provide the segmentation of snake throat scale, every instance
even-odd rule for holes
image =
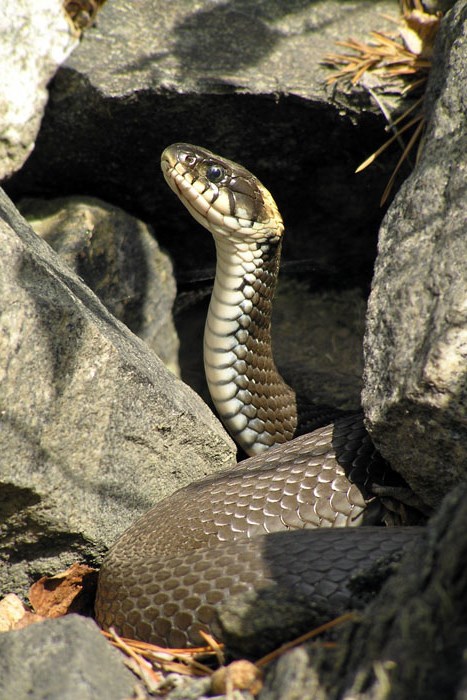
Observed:
[[[360,413],[344,413],[300,397],[285,383],[274,364],[270,333],[272,302],[278,274],[284,224],[271,194],[250,171],[201,147],[178,143],[163,151],[161,164],[165,179],[194,218],[213,234],[217,255],[216,276],[205,327],[204,342],[205,373],[212,399],[225,426],[250,458],[230,469],[195,482],[161,501],[125,531],[106,557],[100,572],[95,608],[97,621],[103,628],[115,627],[120,635],[177,647],[202,643],[199,629],[221,635],[215,608],[233,594],[262,589],[279,589],[325,603],[337,614],[350,605],[349,579],[355,570],[396,552],[419,535],[419,528],[367,526],[412,524],[423,520],[412,493],[400,476],[392,470],[372,444]]]

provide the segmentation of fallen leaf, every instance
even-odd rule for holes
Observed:
[[[411,53],[428,58],[433,54],[434,42],[440,25],[441,17],[438,15],[427,14],[418,10],[414,10],[403,17],[400,32],[401,37],[405,45]]]
[[[97,570],[83,564],[75,563],[67,570],[50,577],[43,577],[33,584],[29,591],[29,600],[35,612],[49,618],[56,618],[71,612],[84,612],[92,607],[92,600],[97,579]]]

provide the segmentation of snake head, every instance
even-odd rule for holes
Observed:
[[[284,229],[282,220],[276,204],[269,192],[252,173],[240,165],[219,156],[204,148],[184,143],[176,143],[165,149],[161,158],[161,166],[166,181],[195,219],[215,236],[227,237],[233,241],[262,241],[272,238],[281,238]]]

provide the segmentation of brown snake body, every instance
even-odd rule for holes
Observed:
[[[270,194],[249,171],[202,148],[177,143],[163,152],[162,167],[166,180],[197,221],[213,233],[217,251],[216,277],[204,335],[205,371],[211,395],[222,420],[239,445],[252,456],[232,469],[192,484],[160,502],[125,532],[109,553],[100,572],[95,616],[103,627],[115,626],[120,634],[175,646],[200,643],[199,629],[217,630],[215,608],[225,597],[254,588],[275,586],[310,596],[327,596],[337,614],[352,602],[347,582],[355,568],[378,558],[381,553],[394,553],[417,535],[409,528],[354,528],[359,525],[416,523],[421,514],[412,508],[412,494],[400,476],[393,472],[372,444],[360,414],[347,414],[303,400],[283,381],[273,361],[270,330],[271,306],[278,272],[283,228],[282,219]],[[346,525],[347,530],[331,530]]]

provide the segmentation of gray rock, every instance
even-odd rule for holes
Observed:
[[[335,40],[367,35],[373,29],[394,29],[381,15],[398,12],[393,0],[311,2],[266,0],[214,3],[204,0],[195,5],[154,0],[138,3],[114,0],[103,5],[95,26],[87,31],[81,43],[54,80],[47,112],[35,151],[20,174],[7,186],[13,198],[40,192],[53,196],[86,192],[127,209],[155,227],[159,243],[171,251],[179,274],[194,276],[214,263],[214,250],[208,233],[193,234],[194,223],[167,187],[160,172],[159,160],[162,149],[177,140],[199,143],[245,164],[266,183],[277,199],[289,230],[284,249],[284,259],[311,264],[310,281],[343,286],[366,286],[371,276],[378,226],[382,217],[379,200],[399,151],[381,160],[377,169],[354,176],[355,167],[386,139],[383,116],[365,91],[351,98],[323,84],[332,72],[321,63],[326,54],[336,51]]]
[[[47,620],[20,630],[0,634],[0,697],[7,698],[38,700],[124,700],[132,696],[137,682],[136,677],[125,667],[122,655],[105,640],[93,621],[73,614],[62,618]]]
[[[310,667],[310,657],[313,652],[302,646],[294,649],[279,658],[267,671],[265,686],[259,696],[259,700],[327,700],[328,696],[318,674],[314,668]]]
[[[331,290],[311,293],[306,284],[288,281],[280,283],[273,313],[273,338],[275,359],[285,379],[297,391],[306,396],[312,396],[316,402],[346,409],[358,409],[360,405],[360,396],[362,385],[363,359],[362,346],[366,305],[361,289]]]
[[[445,13],[452,8],[457,0],[422,0],[422,5],[426,12],[435,14],[439,11]]]
[[[39,7],[36,0],[3,0],[0,24],[0,181],[9,176],[21,167],[33,149],[47,99],[47,85],[58,67],[67,57],[78,43],[78,37],[66,17],[61,0],[41,0]]]
[[[162,684],[159,691],[166,700],[204,700],[208,697],[213,697],[209,691],[211,682],[209,677],[195,678],[174,673],[169,675]],[[222,698],[217,699],[222,700]]]
[[[147,225],[118,208],[91,197],[75,197],[50,200],[24,199],[19,205],[19,210],[34,229],[85,282],[95,293],[110,312],[147,343],[170,370],[178,375],[178,339],[172,317],[172,310],[176,289],[171,262],[168,256],[162,252]]]
[[[427,128],[422,155],[415,171],[398,194],[385,219],[380,232],[379,251],[369,305],[365,346],[365,384],[363,402],[371,434],[383,454],[428,504],[437,505],[448,489],[467,476],[467,257],[466,234],[467,210],[466,185],[467,161],[467,134],[465,116],[467,97],[467,3],[460,1],[443,22],[426,99]]]
[[[1,519],[3,528],[1,577],[4,590],[18,592],[27,586],[31,577],[57,571],[77,559],[95,560],[136,517],[162,497],[194,479],[234,462],[234,446],[217,420],[197,396],[168,371],[142,340],[138,339],[106,310],[99,300],[38,236],[31,230],[4,194],[0,192],[0,385],[0,447]]]

